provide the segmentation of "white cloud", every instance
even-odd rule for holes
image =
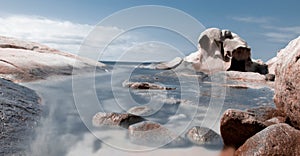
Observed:
[[[149,38],[149,34],[125,32],[125,31],[116,27],[100,26],[95,27],[91,25],[74,23],[69,21],[55,20],[37,16],[28,16],[12,15],[10,16],[0,16],[0,35],[18,38],[18,39],[32,41],[47,45],[58,50],[69,52],[97,60],[117,60],[125,51],[127,55],[122,58],[123,61],[157,61],[170,60],[177,56],[182,56],[175,48],[165,44],[159,44],[152,42],[147,43],[147,41],[154,39]],[[100,55],[100,50],[106,48],[103,55]],[[114,36],[118,35],[122,34],[111,42]],[[82,43],[86,44],[81,45]]]
[[[265,26],[263,27],[269,31],[270,32],[265,33],[264,36],[268,37],[268,40],[273,42],[282,43],[287,43],[293,39],[299,36],[300,34],[300,26],[283,27],[273,26]]]
[[[265,24],[270,22],[274,20],[273,18],[267,17],[232,17],[233,20],[241,22],[250,23]]]

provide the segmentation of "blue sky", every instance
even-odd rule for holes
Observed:
[[[28,0],[25,1],[11,0],[9,1],[2,1],[0,12],[0,23],[3,27],[3,22],[12,22],[4,29],[0,30],[0,35],[12,36],[46,43],[51,40],[49,45],[66,50],[72,50],[76,47],[71,48],[55,45],[54,39],[50,37],[48,38],[43,37],[43,31],[50,29],[56,29],[58,33],[73,29],[66,36],[73,34],[77,34],[76,39],[73,44],[80,44],[81,37],[87,35],[89,27],[94,25],[104,18],[122,9],[140,5],[160,5],[172,7],[183,11],[189,14],[198,20],[206,27],[216,27],[224,29],[228,29],[238,34],[247,41],[252,48],[252,56],[255,58],[260,58],[265,61],[276,55],[276,52],[282,48],[291,40],[300,35],[300,22],[299,18],[300,12],[299,10],[300,2],[296,0],[278,1],[280,0],[266,1],[260,1],[256,0],[248,1],[228,1],[224,2],[220,1],[205,1],[167,0],[163,1],[159,0],[144,1],[138,0],[116,0],[102,1],[98,0],[82,1],[60,0],[54,1],[46,0],[42,1]],[[39,18],[52,20],[45,23],[45,28],[40,31],[38,27],[43,27],[43,22]],[[60,22],[69,26],[63,27],[59,23],[55,25],[55,22]],[[17,27],[15,23],[25,27]],[[52,34],[56,34],[55,30],[51,30]],[[31,22],[37,22],[37,24],[32,24],[30,28]],[[34,21],[29,20],[33,18],[38,18]],[[62,37],[60,39],[56,42],[62,42]],[[56,26],[49,27],[52,23]],[[22,18],[28,19],[22,22]],[[36,37],[28,37],[28,35],[34,36]],[[28,25],[26,28],[26,21]],[[8,17],[14,17],[13,19]],[[28,29],[32,29],[30,32]]]

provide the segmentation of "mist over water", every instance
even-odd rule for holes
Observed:
[[[132,69],[136,65],[128,64],[122,64],[114,67],[113,71],[97,73],[88,75],[77,76],[72,79],[70,76],[59,80],[33,82],[23,84],[26,86],[35,90],[42,97],[43,113],[38,125],[35,130],[35,135],[26,154],[35,156],[44,155],[50,156],[65,155],[87,155],[112,154],[132,155],[137,154],[133,150],[151,150],[151,152],[139,153],[140,154],[149,155],[157,152],[158,155],[169,154],[175,155],[185,153],[203,152],[208,154],[217,153],[219,149],[215,150],[194,146],[188,147],[153,150],[152,148],[142,146],[131,143],[127,137],[127,130],[120,128],[115,128],[111,129],[105,128],[97,128],[92,126],[92,117],[98,112],[125,112],[132,107],[144,105],[151,107],[156,113],[145,117],[146,119],[160,123],[181,136],[191,127],[201,125],[209,127],[219,133],[219,122],[214,122],[210,117],[216,117],[218,120],[225,109],[232,108],[243,109],[260,106],[273,106],[273,91],[267,88],[257,89],[246,89],[228,88],[223,86],[219,86],[219,90],[225,89],[225,99],[219,114],[207,114],[210,102],[214,96],[216,103],[212,106],[217,106],[217,102],[223,102],[218,93],[212,93],[212,83],[204,83],[211,81],[211,78],[201,74],[197,75],[197,86],[193,84],[196,79],[191,77],[179,78],[176,73],[146,69]],[[175,87],[176,90],[165,91],[159,90],[134,90],[122,87],[122,83],[128,79],[131,81],[142,81],[155,83],[170,87]],[[209,116],[207,120],[212,122],[203,123],[203,119],[207,116]],[[132,73],[130,77],[126,77],[127,73]]]

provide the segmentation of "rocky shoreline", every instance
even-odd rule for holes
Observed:
[[[187,131],[184,136],[177,137],[173,132],[158,123],[147,120],[140,115],[151,110],[135,108],[128,113],[104,113],[100,112],[95,115],[92,121],[95,127],[107,126],[114,127],[120,127],[128,129],[130,142],[147,146],[167,145],[171,147],[178,147],[194,145],[201,146],[214,146],[225,145],[223,155],[300,155],[300,101],[299,97],[300,89],[300,60],[300,37],[292,41],[273,58],[265,64],[259,61],[252,60],[250,50],[246,42],[237,35],[226,30],[208,29],[220,35],[213,35],[207,31],[200,36],[199,45],[199,51],[192,54],[186,58],[182,59],[177,58],[169,63],[158,64],[151,67],[163,70],[175,69],[180,70],[186,66],[191,65],[197,70],[202,71],[205,67],[203,62],[210,61],[221,61],[222,69],[217,72],[207,73],[211,75],[224,74],[229,81],[236,82],[232,84],[219,84],[227,87],[246,88],[264,87],[273,88],[275,92],[274,102],[277,108],[266,107],[253,108],[245,111],[229,109],[223,115],[220,128],[221,136],[215,132],[204,127],[195,126]],[[30,135],[37,123],[42,110],[41,99],[34,91],[14,83],[40,80],[55,76],[74,75],[97,70],[104,71],[105,65],[101,63],[66,53],[32,42],[27,42],[5,37],[0,37],[0,69],[1,109],[0,116],[2,125],[0,138],[5,143],[9,142],[9,145],[1,145],[0,155],[21,153],[27,147],[17,148],[20,142],[30,140]],[[123,86],[132,89],[172,90],[177,88],[170,88],[146,82],[130,82],[124,81]],[[202,46],[211,40],[217,40],[219,44],[213,44],[206,49]],[[203,56],[217,56],[215,60],[208,58],[201,60]],[[207,49],[214,49],[212,54],[206,55]],[[185,76],[196,76],[191,74],[185,74]],[[236,67],[243,65],[242,70]],[[16,146],[12,152],[12,146]],[[215,69],[221,67],[216,65]],[[268,72],[264,72],[266,67]]]

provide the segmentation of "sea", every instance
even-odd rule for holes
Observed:
[[[123,128],[115,127],[103,128],[95,127],[92,123],[93,116],[99,112],[107,112],[125,113],[132,108],[139,107],[146,107],[153,111],[142,116],[150,121],[157,122],[175,134],[184,138],[187,130],[195,126],[208,127],[220,135],[220,119],[226,109],[238,109],[243,110],[255,107],[264,106],[274,106],[273,100],[274,92],[272,89],[266,87],[258,88],[229,87],[225,84],[236,83],[226,79],[223,74],[218,74],[211,76],[201,73],[193,71],[192,67],[186,66],[180,66],[172,70],[158,70],[151,68],[146,68],[153,63],[125,62],[104,62],[107,66],[105,70],[96,70],[90,73],[78,74],[73,76],[59,77],[52,77],[46,80],[26,83],[21,84],[36,91],[42,98],[42,114],[32,135],[31,139],[24,144],[25,155],[34,156],[108,156],[115,155],[126,156],[143,155],[147,156],[154,155],[159,156],[169,154],[173,156],[186,155],[218,155],[223,148],[208,148],[204,146],[191,145],[180,147],[165,147],[164,145],[150,146],[139,145],[131,142],[128,136],[128,130]],[[147,82],[175,89],[170,90],[152,90],[134,89],[123,86],[127,82]]]

